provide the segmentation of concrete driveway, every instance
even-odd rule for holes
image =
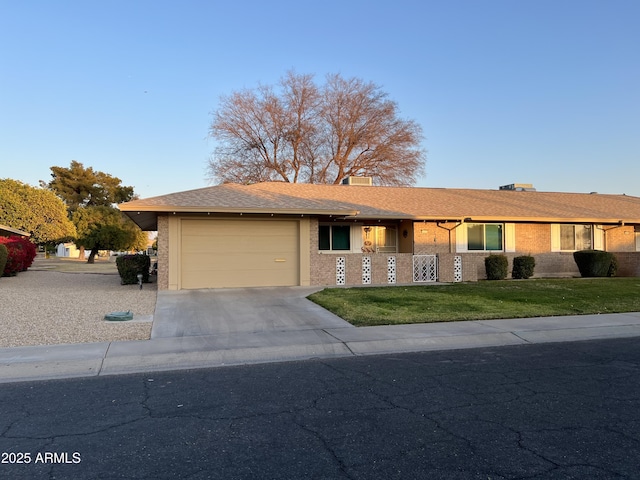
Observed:
[[[167,338],[218,335],[229,335],[340,328],[354,328],[352,325],[308,300],[306,296],[321,289],[314,287],[270,287],[264,288],[209,289],[206,290],[158,291],[151,338]]]

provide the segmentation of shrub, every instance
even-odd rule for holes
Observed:
[[[8,259],[8,252],[7,248],[4,244],[0,244],[0,276],[2,276],[2,271],[3,273]]]
[[[598,250],[583,250],[574,252],[573,256],[582,277],[605,277],[614,275],[617,269],[617,259],[612,253]]]
[[[25,256],[24,260],[23,269],[22,271],[26,271],[32,264],[37,255],[37,247],[29,238],[25,237],[17,236],[16,241],[20,244]]]
[[[485,266],[487,278],[489,280],[501,280],[506,278],[508,269],[508,262],[507,257],[503,255],[498,255],[492,254],[485,258]]]
[[[4,245],[7,249],[7,262],[4,267],[2,274],[5,277],[11,277],[27,269],[27,252],[24,247],[21,237],[15,235],[10,237],[0,237],[0,243]]]
[[[535,264],[535,258],[532,256],[518,256],[513,259],[512,278],[517,279],[527,279],[533,276]]]
[[[130,284],[134,284],[138,283],[137,275],[142,274],[144,283],[149,283],[150,257],[147,255],[132,254],[134,255],[124,255],[116,257],[116,265],[123,285]]]

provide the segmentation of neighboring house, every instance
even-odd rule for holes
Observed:
[[[75,244],[76,243],[68,242],[66,243],[61,243],[57,245],[56,250],[56,256],[59,257],[75,258],[79,258],[80,251]]]
[[[527,186],[511,185],[510,189],[488,190],[370,186],[355,185],[363,179],[354,179],[346,185],[319,185],[272,182],[249,185],[227,184],[123,203],[118,207],[144,230],[158,230],[159,288],[169,290],[250,286],[402,284],[436,281],[474,281],[485,277],[484,257],[494,252],[509,256],[532,255],[536,258],[535,276],[564,276],[579,275],[571,252],[589,248],[615,252],[619,261],[619,275],[640,275],[640,198],[620,195],[538,192]]]
[[[1,224],[0,225],[0,236],[9,237],[14,235],[26,237],[30,237],[31,235],[30,233],[17,229],[12,228],[8,226]]]

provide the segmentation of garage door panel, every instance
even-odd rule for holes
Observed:
[[[267,256],[258,254],[227,254],[223,255],[203,254],[189,255],[185,255],[185,263],[191,265],[190,270],[195,271],[226,271],[231,269],[245,271],[247,266],[251,269],[274,270],[278,269],[281,272],[291,267],[295,260],[290,254],[284,253],[280,255]]]
[[[299,284],[299,244],[298,223],[293,221],[235,220],[200,220],[184,219],[182,223],[181,246],[181,288],[211,288],[253,286],[287,286]]]
[[[255,238],[240,238],[232,236],[218,236],[214,237],[196,236],[183,237],[183,242],[182,247],[184,252],[197,253],[235,253],[250,254],[256,252],[265,253],[273,251],[275,252],[284,250],[289,251],[293,239],[298,237],[295,235],[274,235],[274,236]]]

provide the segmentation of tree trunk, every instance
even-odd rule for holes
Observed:
[[[85,260],[85,250],[84,246],[80,246],[79,249],[79,255],[78,259],[81,260]]]
[[[92,249],[87,261],[88,264],[93,264],[95,260],[95,257],[99,249],[95,248],[93,249]]]

